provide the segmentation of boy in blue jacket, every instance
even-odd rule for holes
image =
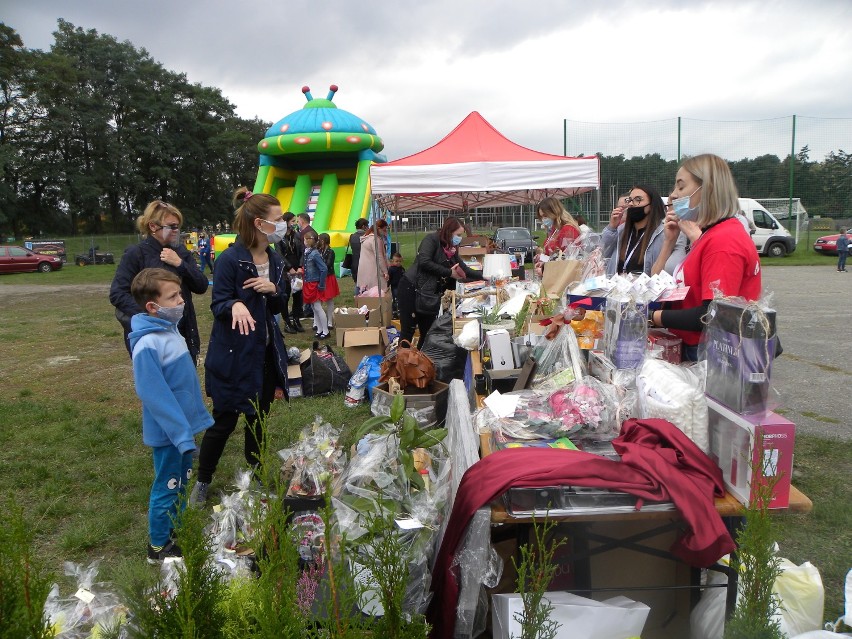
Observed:
[[[149,526],[148,563],[161,563],[166,557],[181,556],[181,552],[173,538],[172,523],[176,517],[192,473],[193,453],[195,449],[194,435],[212,425],[213,419],[205,407],[195,366],[184,339],[176,328],[184,312],[180,278],[167,270],[159,268],[145,268],[132,280],[131,293],[136,302],[147,312],[132,316],[129,336],[136,392],[142,402],[143,443],[152,448],[155,475],[149,498]]]

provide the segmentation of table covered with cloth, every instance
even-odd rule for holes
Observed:
[[[669,550],[674,556],[692,566],[707,567],[735,549],[735,544],[715,507],[714,498],[726,494],[720,468],[685,435],[668,421],[657,419],[631,419],[625,421],[619,435],[612,443],[621,458],[620,462],[576,450],[518,448],[502,450],[487,456],[469,468],[461,481],[442,543],[435,562],[432,584],[434,595],[427,615],[432,627],[431,639],[451,639],[453,635],[459,588],[453,565],[454,556],[474,513],[513,487],[542,487],[558,485],[572,485],[610,489],[636,495],[639,510],[644,500],[673,502],[687,527]]]

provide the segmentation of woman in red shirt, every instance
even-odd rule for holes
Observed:
[[[567,249],[574,241],[580,237],[581,232],[575,220],[556,197],[547,197],[538,204],[537,215],[547,233],[547,237],[541,249],[541,254],[549,257]],[[537,269],[541,270],[541,260],[536,255]]]
[[[684,343],[684,359],[695,361],[703,328],[702,320],[716,291],[727,297],[741,297],[747,300],[757,300],[761,292],[760,261],[751,238],[736,217],[739,206],[736,185],[727,163],[717,155],[703,154],[685,160],[677,173],[675,186],[670,196],[671,209],[666,216],[665,237],[661,253],[668,255],[673,251],[679,233],[683,232],[690,240],[691,249],[683,263],[674,273],[675,278],[689,289],[683,301],[671,303],[669,308],[652,312],[652,325],[668,328],[681,337]]]

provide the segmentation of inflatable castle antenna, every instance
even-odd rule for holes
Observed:
[[[328,88],[330,89],[326,99],[329,101],[331,101],[338,90],[338,86],[333,84]],[[307,86],[302,86],[302,92],[305,96],[307,101],[314,100],[310,92],[310,88]]]

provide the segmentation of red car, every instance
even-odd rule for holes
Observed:
[[[813,247],[816,252],[831,255],[837,255],[836,242],[840,234],[833,234],[835,235],[824,236],[817,239],[814,244]],[[850,242],[850,248],[852,248],[852,229],[847,229],[846,234]]]
[[[39,254],[19,246],[7,246],[0,246],[0,273],[14,273],[39,271],[45,273],[61,269],[62,262],[59,256]]]

